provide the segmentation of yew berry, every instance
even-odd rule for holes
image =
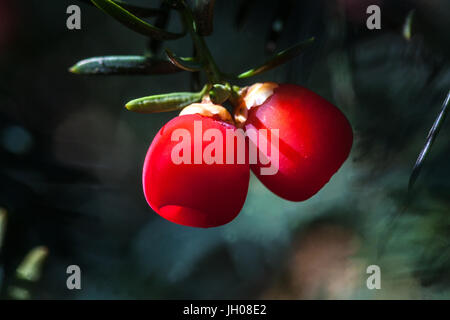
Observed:
[[[277,152],[279,171],[272,175],[262,175],[260,168],[265,166],[259,161],[251,165],[251,169],[264,185],[274,193],[283,198],[293,201],[303,201],[314,195],[325,185],[341,166],[347,158],[350,152],[353,140],[352,128],[343,113],[336,107],[315,93],[301,86],[289,84],[261,83],[252,86],[244,93],[241,105],[236,114],[236,120],[240,121],[246,130],[253,129],[279,129],[279,144]],[[261,148],[259,139],[250,139],[251,143],[255,144],[264,154],[267,160],[271,160],[270,148]],[[268,135],[267,144],[271,143],[272,138]]]
[[[191,105],[184,109],[180,115],[167,123],[157,134],[148,150],[143,167],[143,186],[146,199],[149,205],[162,217],[172,222],[183,225],[203,228],[219,226],[232,221],[238,214],[242,208],[245,201],[248,189],[250,171],[248,163],[226,162],[226,140],[218,141],[213,138],[206,138],[208,129],[213,129],[225,138],[227,130],[237,130],[232,123],[231,116],[225,108],[211,104],[204,103]],[[209,145],[214,142],[219,143],[223,152],[213,155],[217,161],[212,163],[203,157]],[[187,144],[187,149],[179,149],[180,143]],[[181,139],[182,134],[187,134],[188,138]],[[238,154],[234,146],[234,155]],[[188,161],[179,162],[180,158]],[[200,152],[200,158],[197,157]]]

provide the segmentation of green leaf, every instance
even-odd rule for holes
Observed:
[[[411,10],[408,14],[403,27],[403,35],[405,39],[409,41],[411,39],[412,35],[412,24],[415,12],[415,10]]]
[[[105,56],[101,57],[93,57],[80,61],[69,69],[69,71],[76,74],[89,75],[141,75],[164,74],[179,72],[181,70],[173,65],[170,61],[142,56]]]
[[[193,103],[197,102],[201,100],[205,90],[200,91],[202,92],[179,92],[167,94],[154,95],[133,100],[127,103],[125,107],[131,111],[142,113],[152,113],[172,111],[179,110]]]
[[[193,12],[196,23],[196,30],[199,35],[203,36],[207,36],[211,34],[213,30],[213,22],[214,10],[215,0],[195,0],[194,8]]]
[[[152,8],[137,6],[138,5],[128,4],[127,2],[120,0],[113,0],[114,2],[133,14],[143,18],[157,16],[164,13],[159,9]],[[90,1],[92,0],[79,0],[80,1],[91,5],[95,5]]]
[[[49,253],[48,248],[43,246],[39,246],[31,250],[25,257],[21,263],[16,270],[16,274],[17,278],[28,281],[35,282],[39,280],[41,276],[42,272],[43,265]]]
[[[312,38],[291,47],[278,53],[263,64],[255,68],[249,70],[238,75],[237,78],[241,79],[251,77],[262,73],[272,69],[294,58],[303,52],[304,48],[310,45],[314,40],[313,36]]]
[[[160,9],[145,7],[138,6],[126,3],[125,1],[119,0],[113,0],[113,1],[132,13],[140,17],[151,17],[159,15],[163,13]]]
[[[209,92],[209,94],[211,101],[215,104],[221,104],[225,102],[230,97],[231,93],[231,88],[228,86],[220,84],[215,84]]]
[[[159,40],[168,40],[177,39],[185,35],[181,33],[172,33],[156,27],[142,20],[111,0],[91,0],[96,6],[106,13],[110,15],[127,27],[143,35],[152,37]]]
[[[168,49],[164,49],[170,62],[175,66],[183,70],[189,71],[192,72],[197,72],[202,70],[202,65],[195,60],[195,59],[191,57],[187,58],[181,57],[176,56],[173,52]]]
[[[450,90],[449,90],[440,112],[428,134],[425,145],[421,151],[417,159],[410,177],[408,185],[408,190],[411,190],[415,183],[418,177],[424,162],[441,128],[447,114],[450,100]]]

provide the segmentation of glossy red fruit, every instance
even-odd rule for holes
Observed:
[[[265,186],[280,197],[293,201],[303,201],[314,195],[325,185],[341,166],[347,158],[350,152],[353,140],[352,128],[343,113],[336,107],[315,93],[303,87],[297,85],[268,83],[268,90],[249,90],[245,101],[255,105],[247,110],[245,129],[279,129],[279,165],[278,172],[273,175],[262,175],[260,169],[265,166],[259,162],[251,165],[251,169]],[[271,135],[268,135],[268,142],[272,143]],[[272,161],[270,153],[268,158]]]
[[[248,189],[250,169],[248,164],[226,163],[226,152],[225,139],[223,139],[223,164],[207,164],[202,156],[201,164],[194,164],[194,138],[200,122],[204,134],[209,128],[218,129],[226,137],[226,130],[236,130],[235,126],[218,119],[197,114],[188,114],[176,117],[167,123],[157,134],[148,150],[143,169],[143,183],[144,193],[148,203],[160,216],[172,222],[186,226],[207,228],[223,225],[233,220],[241,210],[245,201]],[[191,151],[191,164],[175,164],[172,159],[172,150],[181,140],[171,138],[173,133],[177,129],[187,130],[192,138],[190,143]],[[202,153],[211,142],[203,141],[201,147]]]

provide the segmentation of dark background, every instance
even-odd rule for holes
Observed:
[[[216,0],[214,33],[206,39],[214,56],[224,72],[238,72],[261,63],[275,50],[282,50],[313,35],[317,40],[303,55],[283,66],[241,84],[263,81],[288,82],[306,86],[333,102],[347,115],[354,129],[355,143],[350,157],[341,169],[317,195],[306,202],[294,203],[277,198],[252,176],[247,201],[241,214],[228,225],[206,230],[179,226],[162,219],[147,206],[141,187],[141,167],[148,147],[159,128],[177,113],[146,115],[129,112],[123,106],[129,99],[160,93],[192,90],[191,75],[187,73],[159,76],[81,76],[70,74],[67,69],[80,60],[93,56],[121,54],[141,54],[148,49],[148,39],[129,30],[96,8],[77,1],[0,0],[0,206],[7,215],[7,226],[0,258],[0,292],[2,298],[65,299],[196,298],[355,298],[450,299],[450,123],[445,123],[416,184],[413,199],[407,211],[398,219],[390,237],[386,233],[394,215],[400,211],[404,203],[409,175],[434,120],[450,87],[450,2],[445,0],[397,0],[259,1]],[[38,245],[48,247],[48,256],[36,281],[19,280],[16,271],[25,255]],[[66,289],[66,267],[73,264],[79,265],[82,272],[82,291]],[[66,8],[71,4],[78,4],[82,11],[82,30],[66,29]],[[366,7],[378,3],[382,14],[382,30],[366,29]],[[373,264],[381,266],[382,290],[367,290],[366,267]],[[187,38],[162,44],[181,55],[191,55],[192,45]],[[414,8],[413,37],[408,41],[401,33],[406,17]],[[181,30],[175,11],[168,26],[169,30]],[[132,1],[158,7],[158,0]],[[284,27],[278,33],[272,29],[275,21]],[[377,256],[377,247],[385,245],[384,255]]]

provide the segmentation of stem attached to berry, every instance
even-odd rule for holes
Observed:
[[[189,32],[201,62],[204,66],[206,74],[208,78],[209,82],[213,84],[222,82],[221,73],[211,54],[209,49],[203,37],[198,34],[195,20],[194,20],[192,12],[188,6],[186,5],[184,1],[180,1],[180,12],[185,25]]]

